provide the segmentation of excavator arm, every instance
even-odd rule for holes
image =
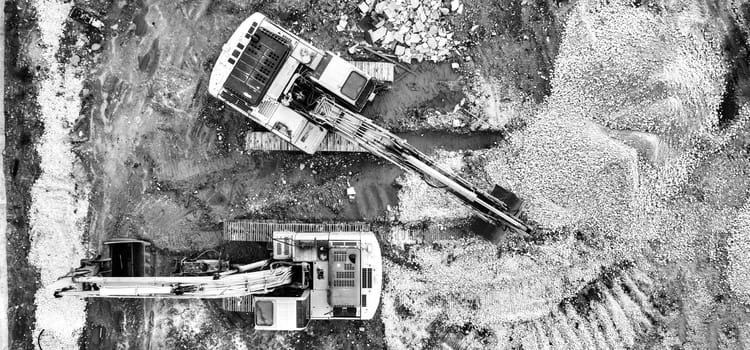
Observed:
[[[438,182],[477,212],[482,219],[495,224],[507,226],[516,231],[526,233],[532,230],[516,217],[507,212],[507,205],[489,193],[476,187],[450,170],[438,164],[432,159],[389,131],[377,125],[369,119],[364,117],[338,105],[330,98],[322,97],[311,113],[311,117],[318,122],[338,132],[348,140],[357,144],[368,151],[389,161],[405,170],[418,174],[426,180],[431,179]]]
[[[54,289],[54,297],[72,296],[83,297],[141,298],[220,298],[239,297],[261,293],[266,294],[277,288],[293,285],[294,268],[300,271],[308,271],[309,267],[303,262],[287,262],[263,260],[243,265],[235,265],[224,271],[212,271],[202,276],[153,276],[153,268],[149,265],[152,259],[150,243],[137,239],[119,238],[103,243],[110,248],[110,258],[83,259],[80,266],[55,282]]]
[[[55,296],[99,297],[122,298],[217,298],[240,297],[255,294],[267,294],[275,289],[292,284],[292,266],[277,266],[267,270],[239,273],[219,278],[211,276],[183,277],[108,277],[94,276],[64,277],[55,283]]]

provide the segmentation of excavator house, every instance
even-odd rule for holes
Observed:
[[[522,201],[509,202],[499,199],[516,197],[504,190],[497,196],[477,188],[448,169],[440,165],[402,139],[358,113],[375,97],[375,80],[335,53],[318,49],[259,13],[255,13],[243,22],[224,46],[211,74],[208,89],[209,93],[302,151],[311,154],[315,153],[329,131],[334,132],[366,150],[391,162],[404,170],[417,173],[425,180],[449,191],[473,209],[483,219],[497,226],[525,233],[531,230],[519,218]]]
[[[54,295],[58,297],[117,298],[222,299],[222,307],[229,312],[253,312],[256,330],[303,330],[311,320],[368,320],[373,318],[378,307],[382,285],[382,264],[380,247],[375,236],[366,224],[326,224],[280,223],[236,221],[225,223],[224,237],[233,241],[253,241],[263,243],[269,248],[269,257],[249,264],[236,265],[221,259],[182,259],[178,272],[170,276],[153,276],[155,256],[149,242],[135,239],[117,239],[104,243],[109,249],[109,257],[82,261],[81,266],[56,282]]]

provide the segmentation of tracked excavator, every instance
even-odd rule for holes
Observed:
[[[208,90],[210,94],[304,152],[314,154],[328,132],[335,132],[370,152],[391,162],[406,171],[417,173],[429,183],[446,189],[475,211],[483,219],[502,228],[525,233],[531,230],[519,217],[522,201],[497,185],[492,194],[476,187],[447,168],[440,165],[404,140],[359,114],[367,103],[375,98],[376,83],[371,77],[333,52],[321,50],[276,24],[260,13],[255,13],[245,20],[226,43],[211,73]]]
[[[250,264],[233,264],[219,257],[208,258],[204,256],[180,260],[178,271],[168,276],[157,276],[158,255],[149,242],[126,238],[113,240],[103,243],[109,250],[108,256],[82,260],[80,266],[58,280],[53,287],[55,297],[106,298],[221,299],[224,310],[235,312],[251,312],[254,316],[256,330],[301,330],[306,328],[311,320],[368,320],[373,318],[378,307],[382,285],[382,264],[380,247],[375,236],[366,223],[325,224],[234,221],[224,223],[224,239],[232,244],[239,242],[259,242],[268,248],[268,255]]]

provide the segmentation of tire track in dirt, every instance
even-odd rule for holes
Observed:
[[[655,308],[651,300],[647,296],[653,292],[652,281],[633,266],[617,271],[611,271],[582,290],[580,295],[563,301],[553,310],[544,316],[530,321],[504,324],[499,329],[506,329],[495,334],[498,348],[549,349],[594,349],[598,350],[621,349],[629,349],[635,346],[637,340],[652,335],[664,318]],[[446,330],[439,338],[438,344],[444,349],[466,349],[476,346],[476,339],[468,333]],[[524,288],[530,288],[524,280]]]
[[[534,349],[558,348],[575,349],[623,349],[632,347],[637,339],[655,330],[657,324],[662,317],[655,309],[653,303],[645,296],[650,293],[651,279],[634,269],[626,269],[610,279],[606,278],[593,284],[595,299],[579,301],[565,301],[554,311],[546,317],[532,322],[533,327],[524,326],[516,327],[511,337],[517,341],[510,341],[510,345],[521,342],[524,346],[524,350],[528,347]]]

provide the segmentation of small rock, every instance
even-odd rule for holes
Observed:
[[[394,40],[400,43],[404,43],[404,34],[400,32],[396,32],[395,34],[394,32]]]
[[[359,10],[364,14],[367,14],[370,10],[370,6],[365,2],[361,2],[358,6]]]
[[[92,50],[94,51],[98,51],[101,47],[102,46],[98,43],[94,43],[91,47]]]
[[[455,62],[451,63],[451,65],[452,69],[456,69],[456,70],[460,68],[460,64],[456,62]]]
[[[396,10],[393,9],[389,7],[390,8],[386,8],[384,11],[385,16],[389,19],[394,19],[397,17],[397,13]]]
[[[70,59],[70,63],[74,66],[77,66],[80,62],[80,58],[79,56],[74,54],[75,55],[72,55]]]
[[[305,164],[303,163],[301,163],[299,167],[300,170],[304,170],[305,168]]]
[[[459,0],[452,0],[451,3],[451,11],[456,12],[458,9],[460,5]]]
[[[402,56],[405,52],[405,47],[400,45],[397,45],[395,48],[395,54],[398,56]]]
[[[425,27],[424,23],[421,21],[417,21],[412,29],[412,32],[415,33],[419,33],[423,31],[424,31]]]
[[[395,40],[394,37],[394,32],[388,30],[383,38],[383,45],[387,45]]]
[[[388,31],[385,27],[381,27],[374,31],[370,30],[371,31],[368,31],[370,38],[373,43],[378,41],[384,38]]]
[[[386,4],[386,3],[381,1],[376,4],[375,5],[374,11],[377,13],[383,13],[387,5]]]
[[[427,44],[430,49],[435,49],[439,46],[438,45],[437,41],[433,38],[428,38],[427,40]]]
[[[409,38],[408,43],[413,44],[417,44],[421,42],[421,37],[417,34],[412,33]]]
[[[408,64],[411,63],[412,56],[410,55],[412,54],[404,53],[404,55],[400,56],[399,59],[403,62]]]
[[[336,28],[338,32],[339,31],[344,31],[346,28],[348,19],[348,15],[342,15]]]

